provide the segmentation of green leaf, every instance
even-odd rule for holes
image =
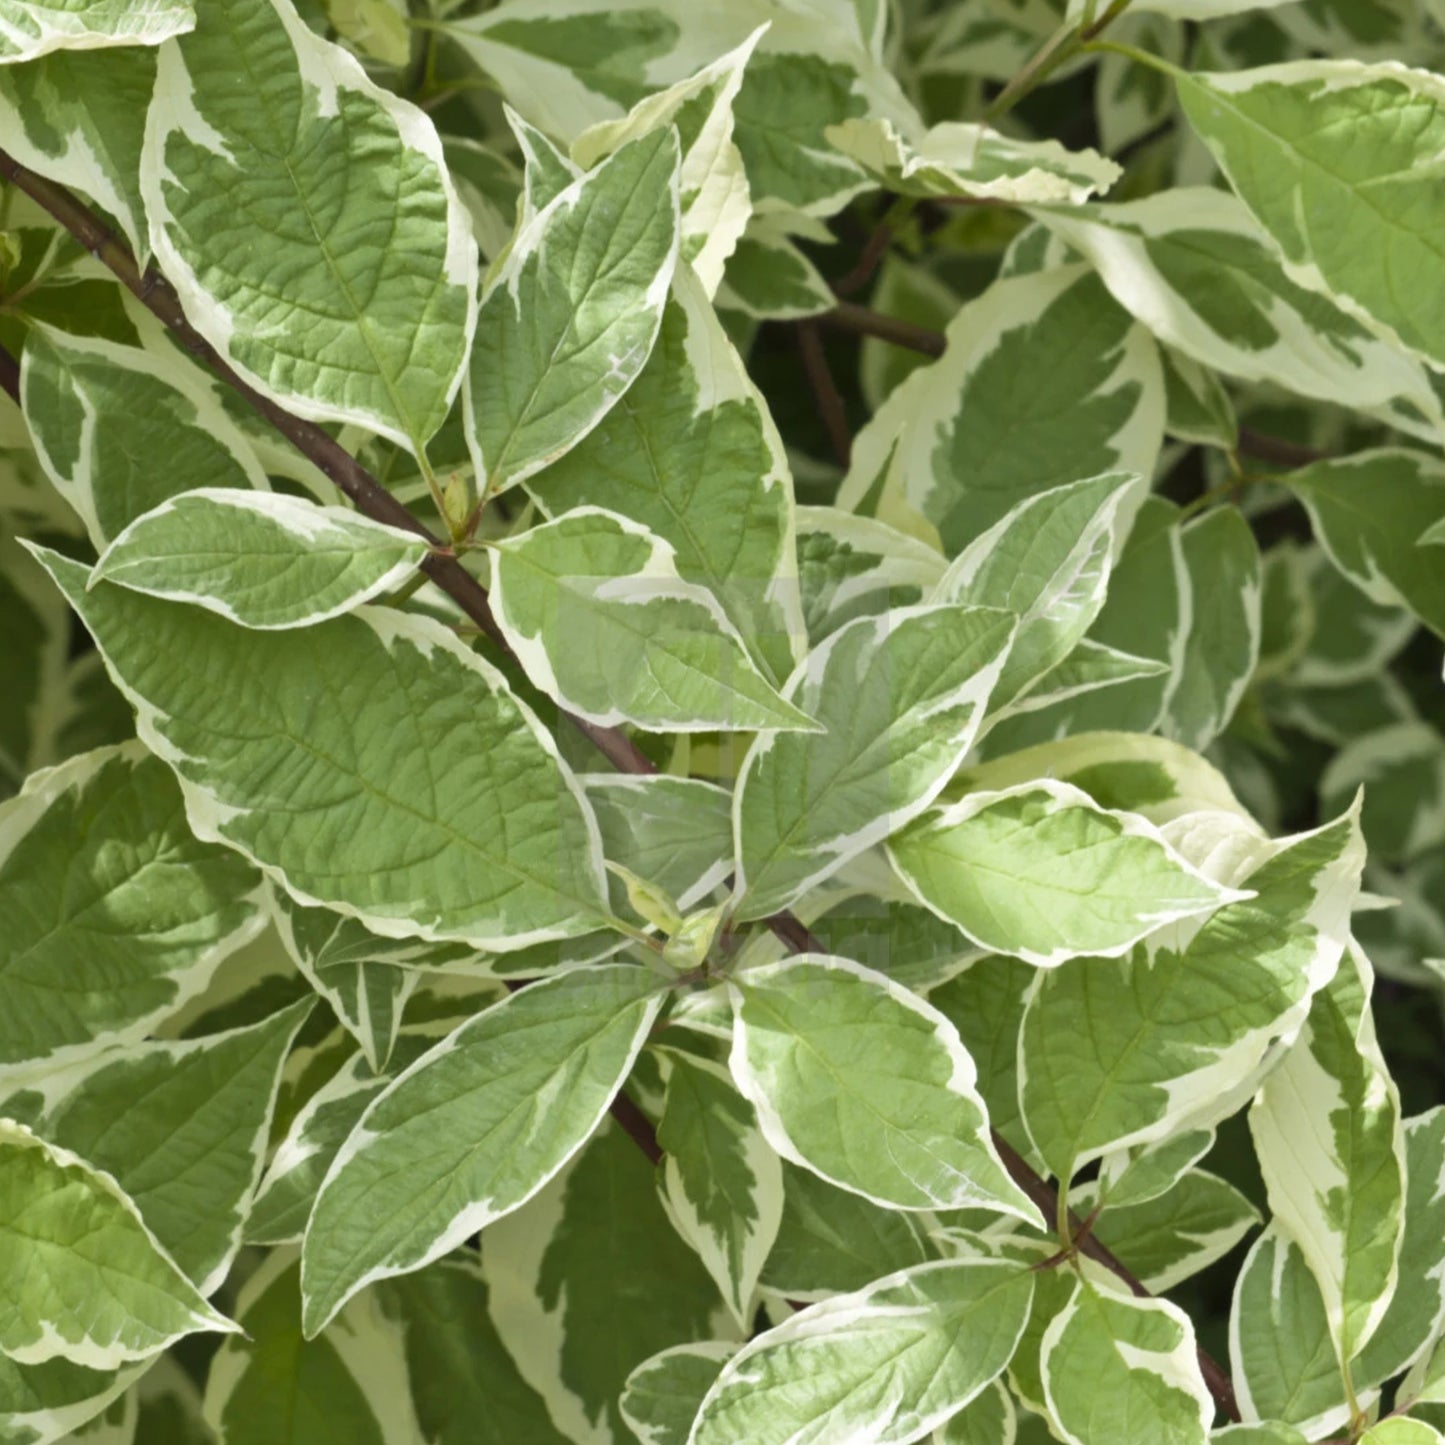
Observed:
[[[1091,1445],[1104,1439],[1125,1445],[1204,1445],[1214,1408],[1197,1363],[1194,1329],[1187,1315],[1168,1301],[1125,1296],[1085,1279],[1046,1331],[1042,1347],[1042,1375],[1050,1411],[1068,1445]]]
[[[1366,1343],[1353,1367],[1356,1379],[1369,1388],[1391,1378],[1421,1361],[1445,1325],[1445,1160],[1445,1109],[1437,1108],[1404,1122],[1406,1188],[1403,1234],[1398,1252],[1401,1266],[1395,1290],[1378,1325]],[[1445,1356],[1437,1348],[1441,1366],[1445,1366]]]
[[[1169,436],[1195,444],[1230,451],[1237,450],[1239,438],[1238,424],[1233,403],[1223,383],[1215,373],[1179,351],[1161,345],[1160,353],[1165,375],[1166,397],[1166,431]]]
[[[782,683],[794,668],[804,628],[796,598],[792,495],[787,460],[769,414],[696,279],[680,267],[649,363],[598,426],[560,461],[530,480],[527,488],[550,517],[590,504],[617,512],[647,527],[675,549],[675,566],[685,580],[705,586],[718,598],[774,686]]]
[[[137,1377],[152,1367],[149,1360],[117,1370],[96,1371],[57,1358],[40,1365],[22,1365],[0,1355],[0,1438],[12,1445],[47,1445],[70,1437],[73,1432],[104,1411],[127,1390]]]
[[[42,559],[94,636],[118,685],[140,711],[143,736],[180,776],[192,825],[202,837],[225,842],[255,860],[302,902],[333,905],[382,935],[464,940],[478,947],[511,949],[596,928],[606,911],[596,830],[578,786],[536,718],[509,693],[500,675],[438,622],[389,610],[368,609],[303,630],[264,634],[235,626],[199,608],[155,600],[106,583],[87,590],[87,570],[47,553]],[[318,693],[349,700],[321,717],[313,705]],[[393,745],[402,737],[414,744],[401,768]],[[220,668],[228,685],[213,688]]]
[[[1042,780],[998,792],[970,792],[962,801],[928,814],[889,841],[889,856],[915,896],[983,948],[1050,969],[1077,955],[1119,957],[1161,926],[1206,913],[1242,895],[1226,891],[1192,867],[1149,823],[1133,814],[1098,808],[1085,792],[1069,785]]]
[[[1070,151],[1055,141],[1021,141],[979,124],[947,121],[906,137],[891,120],[880,117],[850,120],[827,128],[827,138],[836,148],[853,159],[883,187],[898,194],[917,198],[963,197],[1022,205],[1079,204],[1109,189],[1122,175],[1121,167],[1092,150]]]
[[[247,381],[291,409],[314,419],[351,421],[417,450],[439,429],[455,396],[475,323],[476,253],[460,202],[451,187],[436,134],[424,113],[370,81],[355,58],[311,32],[286,0],[202,0],[195,31],[162,47],[142,158],[141,182],[155,255],[186,309],[187,318]]]
[[[634,1369],[627,1379],[618,1405],[624,1421],[642,1445],[686,1445],[698,1408],[736,1347],[716,1341],[678,1346],[661,1352]]]
[[[1364,315],[1434,363],[1445,363],[1445,314],[1431,289],[1400,288],[1400,276],[1431,276],[1440,269],[1439,204],[1433,165],[1445,138],[1445,89],[1437,76],[1391,64],[1370,66],[1353,60],[1303,60],[1229,74],[1176,75],[1181,105],[1231,184],[1276,243],[1291,278]],[[1337,144],[1341,133],[1351,138],[1347,148]]]
[[[436,1041],[432,1036],[406,1034],[397,1041],[388,1073],[374,1073],[363,1053],[354,1053],[304,1102],[275,1149],[246,1219],[244,1237],[249,1244],[280,1244],[300,1242],[318,1190],[335,1157],[374,1098]]]
[[[750,1321],[749,1308],[760,1276],[777,1235],[783,1209],[783,1165],[761,1134],[753,1107],[737,1091],[725,1068],[691,1055],[669,1049],[666,1058],[666,1096],[657,1134],[664,1156],[659,1184],[663,1202],[677,1230],[697,1250],[742,1329]]]
[[[580,779],[598,819],[606,856],[624,863],[630,870],[670,896],[679,908],[689,911],[723,882],[732,866],[731,797],[727,790],[702,780],[664,775],[583,774]]]
[[[1445,466],[1426,454],[1399,450],[1378,450],[1312,466],[1291,474],[1287,482],[1309,511],[1316,535],[1335,566],[1377,605],[1407,608],[1438,635],[1445,636],[1445,575],[1438,552],[1419,545],[1424,533],[1445,518]]]
[[[839,496],[839,505],[872,514],[912,532],[922,523],[935,528],[946,552],[956,554],[1025,499],[1079,479],[1118,470],[1150,476],[1162,441],[1165,391],[1157,351],[1148,334],[1115,303],[1091,268],[1074,265],[999,281],[957,313],[947,330],[948,346],[940,360],[917,371],[895,389],[855,441],[852,464]]]
[[[1138,946],[1130,958],[1079,959],[1039,975],[1026,1010],[1020,1046],[1022,1100],[1029,1133],[1055,1176],[1067,1180],[1083,1163],[1127,1144],[1150,1142],[1186,1128],[1207,1127],[1240,1107],[1233,1090],[1255,1091],[1254,1071],[1264,1062],[1275,1039],[1292,1037],[1304,1020],[1311,996],[1332,976],[1343,951],[1363,859],[1356,812],[1322,828],[1265,848],[1263,861],[1246,860],[1229,882],[1253,890],[1254,898],[1226,904],[1202,923]]]
[[[1011,1141],[1027,1144],[1027,1133],[1023,1128],[1018,1089],[1018,1040],[1027,992],[1035,974],[1032,967],[1012,958],[990,956],[974,960],[959,973],[928,992],[928,1001],[953,1023],[978,1069],[978,1092],[984,1100],[993,1129]]]
[[[607,727],[624,721],[658,731],[812,729],[811,719],[782,699],[760,674],[724,609],[704,586],[682,579],[673,547],[641,525],[597,507],[578,509],[497,546],[492,575],[492,603],[497,620],[531,681],[571,711]]]
[[[1250,1128],[1276,1221],[1299,1246],[1316,1277],[1343,1361],[1353,1359],[1383,1319],[1396,1285],[1404,1225],[1405,1163],[1399,1097],[1378,1044],[1368,1003],[1374,976],[1362,954],[1351,948],[1333,978],[1314,998],[1309,1015],[1292,1047],[1267,1078],[1249,1114]]]
[[[279,938],[295,966],[330,1005],[343,1027],[357,1040],[373,1070],[385,1070],[402,1022],[403,1009],[426,969],[443,969],[452,964],[467,965],[476,957],[465,944],[427,943],[412,939],[389,939],[373,934],[354,919],[325,909],[303,907],[276,889],[271,891],[272,916]]]
[[[1149,1200],[1117,1207],[1107,1201],[1093,1231],[1120,1259],[1127,1260],[1131,1273],[1152,1292],[1164,1293],[1224,1257],[1261,1218],[1247,1198],[1225,1180],[1203,1170],[1190,1169],[1168,1190]],[[1095,1200],[1088,1187],[1078,1191],[1071,1201],[1076,1212],[1088,1216]]]
[[[923,996],[955,976],[979,955],[952,925],[910,901],[883,899],[873,892],[848,887],[841,900],[827,907],[827,911],[813,918],[813,905],[824,906],[831,903],[827,891],[813,895],[805,912],[811,933],[826,945],[826,952],[850,959],[891,978]]]
[[[245,1337],[226,1342],[211,1363],[204,1398],[204,1419],[226,1445],[318,1445],[329,1440],[371,1445],[421,1438],[413,1413],[403,1357],[395,1338],[395,1326],[386,1320],[371,1296],[353,1303],[336,1326],[314,1341],[303,1338],[295,1255],[284,1251],[272,1254],[241,1292],[238,1315]]]
[[[139,168],[146,113],[154,83],[157,63],[153,49],[129,45],[102,51],[60,49],[23,64],[0,64],[0,142],[18,162],[64,185],[80,190],[116,219],[133,251],[144,261],[149,245],[139,184]],[[30,5],[6,8],[41,9]]]
[[[715,296],[718,307],[760,321],[798,320],[830,310],[836,302],[835,294],[804,251],[800,249],[789,226],[797,223],[792,212],[780,216],[772,212],[753,217],[728,260],[723,280]]]
[[[554,1425],[539,1394],[522,1378],[488,1314],[489,1290],[475,1255],[457,1254],[413,1275],[383,1283],[377,1291],[381,1310],[400,1327],[418,1436],[433,1445],[568,1445]]]
[[[1020,628],[991,703],[995,710],[1015,701],[1069,655],[1103,607],[1112,559],[1119,552],[1141,496],[1141,481],[1135,476],[1113,473],[1060,487],[1024,500],[961,552],[938,583],[931,600],[1001,608],[1019,616]]]
[[[550,1180],[593,1131],[628,1073],[663,1000],[655,975],[638,965],[624,964],[587,969],[533,985],[480,1013],[413,1064],[373,1101],[330,1167],[308,1224],[302,1264],[307,1337],[314,1337],[345,1301],[369,1283],[419,1268],[445,1254],[489,1223],[519,1207]]]
[[[96,1171],[69,1151],[50,1145],[19,1124],[0,1119],[0,1302],[0,1345],[11,1360],[27,1366],[61,1358],[93,1370],[115,1369],[126,1362],[143,1359],[183,1336],[198,1331],[230,1331],[237,1327],[212,1309],[188,1281],[143,1222],[135,1206],[108,1175]]]
[[[680,257],[689,264],[709,295],[716,293],[723,270],[750,218],[752,203],[742,157],[733,139],[734,124],[733,107],[744,79],[744,69],[764,31],[760,25],[744,42],[687,77],[637,103],[623,120],[598,122],[579,135],[571,147],[572,161],[586,168],[631,140],[669,125],[676,125],[682,154],[678,177],[680,209]]]
[[[482,1265],[490,1287],[492,1319],[527,1382],[542,1394],[559,1431],[569,1441],[627,1442],[629,1437],[617,1402],[633,1369],[666,1347],[733,1336],[716,1287],[690,1247],[671,1229],[658,1197],[652,1165],[631,1140],[609,1121],[556,1180],[531,1203],[481,1232]]]
[[[1303,564],[1315,616],[1315,627],[1306,652],[1292,672],[1291,682],[1300,688],[1335,689],[1366,681],[1374,683],[1414,633],[1416,624],[1408,612],[1395,605],[1381,605],[1368,598],[1318,546],[1305,549]]]
[[[1255,1242],[1236,1280],[1230,1323],[1230,1362],[1241,1407],[1247,1418],[1276,1419],[1297,1425],[1311,1441],[1340,1428],[1350,1417],[1330,1324],[1320,1289],[1301,1252],[1282,1230],[1272,1224]]]
[[[1359,1445],[1440,1445],[1445,1437],[1431,1425],[1423,1421],[1400,1417],[1382,1420],[1367,1430],[1359,1439]]]
[[[836,1187],[809,1171],[783,1160],[784,1202],[777,1238],[765,1264],[761,1281],[768,1289],[792,1299],[814,1300],[861,1288],[884,1275],[937,1257],[918,1216],[879,1206],[858,1195]]]
[[[254,937],[263,925],[256,875],[234,852],[197,841],[186,826],[180,791],[162,763],[132,744],[91,752],[29,779],[23,793],[0,806],[0,1075],[68,1062],[114,1043],[132,1043],[204,989],[221,960]]]
[[[38,1084],[31,1126],[40,1137],[105,1172],[129,1197],[158,1243],[204,1296],[221,1285],[240,1247],[243,1221],[261,1171],[285,1058],[312,1005],[306,1000],[252,1026],[184,1041],[153,1041],[113,1051],[45,1077]],[[7,1113],[35,1097],[23,1091],[0,1105]]]
[[[1308,1445],[1305,1436],[1290,1426],[1282,1423],[1271,1422],[1262,1424],[1243,1424],[1227,1426],[1212,1432],[1209,1438],[1220,1445]]]
[[[269,490],[268,480],[247,440],[200,378],[178,361],[98,339],[82,339],[34,326],[28,335],[22,359],[21,397],[39,460],[54,486],[80,515],[97,550],[101,550],[131,522],[172,496],[203,486]]]
[[[975,1090],[976,1069],[951,1022],[933,1007],[883,976],[843,959],[806,955],[736,974],[730,985],[736,1020],[730,1067],[739,1087],[756,1109],[765,1138],[782,1156],[875,1202],[907,1209],[982,1207],[1034,1222],[1037,1212],[1007,1175],[988,1137],[986,1108]]]
[[[761,917],[788,905],[851,859],[879,842],[927,808],[971,746],[1014,637],[1014,619],[998,610],[943,605],[905,608],[850,623],[826,639],[799,668],[786,690],[787,699],[823,725],[823,733],[773,733],[754,742],[743,764],[735,803],[739,918]]]
[[[800,507],[797,512],[797,547],[800,585],[809,641],[815,646],[849,620],[920,602],[936,588],[946,569],[941,554],[923,543],[874,519],[831,507]]]
[[[1179,187],[1122,205],[1040,213],[1045,225],[1092,261],[1116,300],[1166,344],[1202,365],[1244,382],[1268,381],[1305,396],[1376,414],[1402,400],[1415,410],[1391,409],[1391,419],[1430,441],[1439,436],[1440,406],[1424,366],[1368,329],[1324,294],[1289,278],[1267,235],[1238,199],[1213,187]]]
[[[105,549],[92,574],[92,583],[105,579],[149,596],[195,604],[241,625],[264,630],[306,626],[333,618],[407,579],[427,554],[427,544],[408,532],[373,521],[342,507],[322,507],[303,499],[279,494],[200,489],[173,497],[135,520]]]
[[[794,1440],[866,1439],[879,1445],[905,1445],[940,1425],[979,1394],[1005,1368],[1027,1320],[1033,1291],[1033,1274],[1013,1261],[963,1259],[921,1265],[886,1277],[860,1291],[816,1303],[745,1346],[726,1365],[702,1405],[688,1445],[728,1445],[744,1439],[755,1445],[781,1445]]]
[[[1017,1411],[1011,1396],[1000,1380],[995,1380],[981,1394],[936,1430],[931,1438],[933,1445],[1014,1445],[1017,1438]]]
[[[79,50],[138,45],[153,46],[191,29],[195,23],[194,5],[186,0],[87,0],[5,0],[0,7],[0,63],[14,64],[59,50]]]
[[[1243,697],[1258,660],[1260,638],[1261,566],[1257,541],[1241,513],[1233,507],[1220,507],[1183,528],[1181,536],[1184,563],[1189,573],[1192,616],[1179,673],[1167,703],[1162,732],[1197,750],[1203,750],[1227,725]]]
[[[468,439],[479,487],[491,494],[538,472],[590,432],[643,369],[657,334],[678,249],[678,144],[674,130],[663,130],[636,140],[557,194],[517,237],[481,304],[465,394]]]

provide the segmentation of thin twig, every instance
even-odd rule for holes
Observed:
[[[823,313],[817,318],[820,322],[844,331],[872,336],[933,357],[943,355],[946,343],[943,333],[895,318],[849,301],[841,301],[831,310]]]
[[[1330,453],[1241,426],[1238,431],[1238,449],[1240,453],[1268,463],[1289,469],[1301,468],[1328,458]]]
[[[852,440],[843,399],[838,389],[826,356],[817,324],[809,319],[797,323],[796,331],[805,371],[836,461],[845,469],[850,465]]]
[[[129,251],[88,208],[67,190],[24,168],[0,150],[0,173],[31,197],[67,229],[162,321],[186,350],[233,389],[344,492],[367,516],[412,531],[439,549],[443,544],[350,454],[316,424],[294,416],[248,385],[190,325],[171,286],[154,269],[141,273]],[[491,639],[506,649],[483,586],[452,557],[437,552],[425,559],[423,569]],[[932,339],[914,348],[941,355],[943,336],[843,303],[824,318],[851,329],[899,341],[901,332]],[[623,772],[652,774],[657,769],[624,734],[563,713]],[[1052,1219],[1058,1194],[996,1131],[992,1137],[1004,1163],[1024,1193]],[[610,1107],[614,1118],[654,1163],[663,1156],[650,1121],[627,1095],[619,1091]],[[784,911],[763,921],[794,953],[828,951],[795,915]],[[1149,1292],[1125,1266],[1077,1221],[1082,1234],[1080,1248],[1117,1275],[1136,1295],[1148,1297]],[[1219,1407],[1232,1421],[1240,1418],[1232,1387],[1223,1369],[1201,1352],[1201,1369]],[[0,384],[18,398],[18,373],[14,359],[0,349]],[[853,324],[836,321],[840,315],[854,317]],[[857,315],[868,319],[869,324],[857,324]]]

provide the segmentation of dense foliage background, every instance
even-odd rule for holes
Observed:
[[[501,0],[0,0],[0,1445],[401,1445],[842,1442],[1116,1445],[1430,1445],[1445,1438],[1445,462],[1445,12],[1437,0]]]

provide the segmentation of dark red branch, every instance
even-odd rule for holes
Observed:
[[[835,459],[846,470],[850,463],[852,439],[844,402],[829,366],[817,324],[805,319],[797,324],[797,338],[808,380]]]

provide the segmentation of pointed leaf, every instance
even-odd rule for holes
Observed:
[[[780,1445],[799,1440],[868,1440],[876,1445],[902,1445],[921,1438],[971,1401],[1004,1369],[1026,1323],[1034,1286],[1030,1271],[1008,1260],[968,1259],[926,1264],[888,1276],[859,1291],[815,1304],[747,1345],[727,1363],[702,1405],[687,1445],[729,1445],[743,1439],[758,1445]]]
[[[671,1228],[659,1200],[652,1166],[633,1141],[609,1121],[553,1182],[528,1205],[485,1229],[481,1236],[482,1265],[489,1286],[491,1320],[528,1383],[541,1394],[558,1429],[568,1441],[624,1442],[629,1437],[618,1403],[630,1372],[663,1348],[732,1335],[716,1288],[694,1253]]]
[[[479,487],[492,494],[539,471],[591,431],[642,370],[656,337],[678,251],[677,135],[666,129],[633,142],[559,193],[516,239],[480,308],[466,394],[469,443]]]
[[[1316,535],[1338,569],[1375,603],[1408,609],[1438,635],[1445,636],[1445,574],[1439,553],[1419,545],[1422,534],[1445,518],[1445,466],[1426,454],[1396,450],[1364,452],[1338,462],[1317,464],[1290,475],[1289,484],[1309,511]]]
[[[180,791],[164,765],[133,744],[97,750],[30,778],[22,794],[0,806],[0,1075],[95,1053],[107,1044],[135,1041],[205,988],[220,961],[254,937],[264,924],[255,873],[236,853],[195,840],[186,824]]]
[[[424,113],[370,81],[354,57],[312,32],[286,0],[205,0],[194,32],[162,46],[141,165],[141,182],[156,258],[179,294],[188,319],[251,384],[306,417],[354,422],[417,449],[439,429],[459,385],[475,318],[476,253],[460,202],[451,188],[437,135]]]
[[[623,722],[658,731],[810,729],[807,716],[783,700],[759,673],[725,611],[707,589],[681,577],[673,548],[646,528],[615,513],[592,507],[576,510],[497,546],[492,577],[492,601],[497,620],[531,681],[567,708],[607,727]]]
[[[1400,288],[1401,275],[1430,276],[1439,273],[1441,206],[1433,168],[1445,137],[1445,82],[1425,71],[1346,60],[1304,60],[1227,74],[1176,75],[1183,111],[1209,147],[1229,181],[1277,244],[1292,279],[1329,295],[1358,314],[1364,314],[1437,364],[1445,362],[1445,315],[1432,288]],[[1333,137],[1348,133],[1350,145],[1342,150]]]
[[[1277,1225],[1296,1241],[1317,1278],[1342,1359],[1353,1359],[1381,1321],[1395,1289],[1404,1224],[1405,1165],[1399,1096],[1378,1045],[1368,1003],[1374,976],[1362,954],[1353,949],[1346,954],[1334,978],[1315,997],[1298,1039],[1266,1080],[1249,1114],[1250,1128]]]
[[[1002,608],[1020,617],[1020,629],[992,701],[994,710],[1013,702],[1068,656],[1093,622],[1104,604],[1109,572],[1139,501],[1140,479],[1124,474],[1109,474],[1053,489],[1024,501],[967,547],[949,567],[930,600]]]
[[[254,859],[303,902],[330,904],[384,935],[464,940],[480,947],[518,948],[532,942],[586,932],[600,924],[605,895],[594,825],[576,784],[537,719],[509,693],[500,675],[438,622],[389,610],[367,609],[311,628],[267,634],[239,628],[202,609],[151,599],[104,582],[88,590],[86,569],[46,553],[45,563],[95,638],[117,683],[140,710],[142,735],[180,776],[192,825],[202,837],[225,841]],[[319,692],[366,702],[363,713],[338,709],[319,719],[313,702]],[[416,742],[401,769],[391,746],[397,736]],[[213,688],[221,668],[228,685]]]
[[[792,494],[786,457],[770,416],[698,281],[679,267],[652,354],[633,384],[600,423],[562,459],[529,481],[528,489],[550,517],[586,505],[603,507],[639,522],[674,547],[676,568],[685,580],[705,586],[717,597],[775,686],[793,670],[804,627],[796,600]]]
[[[780,1225],[783,1208],[783,1165],[761,1134],[753,1107],[738,1093],[725,1068],[681,1052],[667,1051],[667,1083],[663,1111],[658,1127],[658,1141],[664,1153],[660,1186],[665,1207],[684,1238],[696,1249],[742,1329],[749,1323],[749,1306]]]
[[[89,0],[5,0],[0,7],[0,63],[11,64],[63,49],[88,49],[138,45],[158,45],[168,37],[190,30],[195,23],[195,10],[190,0]]]
[[[1241,896],[1210,881],[1170,847],[1154,827],[1136,815],[1098,808],[1085,792],[1066,784],[1042,780],[997,792],[972,792],[960,802],[926,815],[889,842],[889,857],[920,900],[988,951],[1016,956],[1039,967],[1054,967],[1078,955],[1118,957],[1162,925],[1206,913]]]
[[[655,1355],[634,1369],[627,1379],[618,1405],[624,1420],[642,1445],[685,1445],[700,1405],[736,1347],[715,1341],[678,1346]]]
[[[964,197],[1023,205],[1079,204],[1109,189],[1123,172],[1116,164],[1092,150],[1071,151],[1054,141],[1020,141],[983,125],[946,121],[908,139],[885,117],[848,120],[827,130],[829,142],[854,159],[888,191],[920,198]]]
[[[1327,1435],[1345,1423],[1350,1415],[1329,1320],[1319,1287],[1301,1252],[1279,1228],[1271,1226],[1256,1240],[1236,1280],[1230,1322],[1230,1363],[1245,1419],[1275,1419],[1294,1424],[1311,1440]]]
[[[971,746],[1014,634],[1014,619],[997,610],[943,605],[903,609],[848,624],[815,649],[790,682],[785,696],[827,729],[819,733],[774,733],[756,741],[744,761],[735,802],[739,917],[756,918],[776,911],[926,809]]]
[[[1026,499],[1061,485],[1115,470],[1151,475],[1162,438],[1164,414],[1163,377],[1154,343],[1112,299],[1092,269],[1073,266],[1000,280],[959,312],[947,329],[948,344],[943,356],[899,385],[855,440],[852,464],[838,503],[898,525],[913,517],[931,524],[952,556]]]
[[[92,583],[104,579],[150,596],[198,605],[241,625],[262,630],[307,626],[335,617],[408,579],[429,550],[418,537],[339,507],[323,507],[297,497],[206,488],[175,496],[133,521],[103,552],[92,575]]]
[[[635,964],[591,968],[533,985],[476,1016],[407,1069],[369,1107],[327,1174],[308,1225],[302,1263],[307,1335],[313,1338],[348,1298],[374,1280],[405,1273],[441,1257],[487,1224],[517,1208],[544,1186],[594,1130],[629,1070],[663,999],[655,975]]]
[[[1123,1296],[1085,1280],[1046,1331],[1042,1347],[1042,1373],[1050,1411],[1070,1445],[1094,1445],[1104,1439],[1122,1445],[1204,1445],[1214,1406],[1198,1367],[1193,1326],[1182,1310],[1167,1301]]]
[[[383,1283],[377,1291],[382,1311],[399,1325],[420,1437],[436,1445],[568,1445],[551,1421],[541,1396],[525,1382],[488,1315],[489,1289],[475,1254],[457,1254],[415,1274]]]
[[[127,1361],[143,1359],[191,1332],[235,1330],[235,1326],[206,1303],[144,1225],[135,1206],[108,1175],[97,1172],[71,1152],[47,1144],[23,1126],[0,1119],[0,1350],[19,1364],[37,1364],[60,1358],[91,1369],[115,1369]]]
[[[764,1136],[782,1156],[874,1201],[906,1209],[980,1207],[1035,1221],[1037,1212],[1006,1174],[987,1135],[987,1112],[974,1087],[976,1071],[952,1024],[933,1007],[885,977],[842,959],[806,955],[736,975],[730,986],[737,1018],[730,1064],[739,1088],[756,1108]]]
[[[680,253],[710,295],[716,292],[724,267],[748,221],[752,206],[742,156],[733,140],[733,106],[744,77],[744,70],[763,31],[761,26],[739,45],[690,76],[642,100],[621,121],[603,121],[586,129],[571,146],[572,159],[585,168],[632,139],[669,124],[677,126],[682,153],[678,179],[681,208]]]
[[[172,496],[201,486],[269,490],[268,480],[249,443],[199,376],[176,359],[166,359],[96,338],[77,338],[37,327],[29,332],[22,357],[21,398],[38,457],[52,483],[84,520],[94,546],[100,551],[132,521]]]
[[[1227,904],[1174,942],[1167,933],[1123,959],[1079,959],[1040,974],[1026,1010],[1020,1048],[1022,1101],[1029,1133],[1056,1177],[1067,1179],[1085,1162],[1127,1144],[1149,1142],[1188,1127],[1207,1127],[1240,1107],[1231,1090],[1256,1087],[1252,1075],[1278,1037],[1291,1038],[1303,1022],[1312,995],[1332,976],[1343,950],[1363,859],[1357,816],[1353,813],[1323,828],[1283,842],[1240,880],[1256,897]]]
[[[128,45],[101,51],[60,49],[21,65],[0,65],[0,143],[16,160],[63,185],[81,190],[118,221],[132,249],[143,262],[150,249],[139,185],[139,168],[146,112],[154,84],[157,60],[153,48]],[[0,10],[37,10],[41,7],[9,5]],[[86,5],[86,13],[102,7]],[[84,13],[74,6],[72,17]],[[0,19],[0,35],[7,28]]]
[[[1041,214],[1048,228],[1092,260],[1115,298],[1162,341],[1205,366],[1242,381],[1269,381],[1305,396],[1361,410],[1379,410],[1399,398],[1416,410],[1412,426],[1403,407],[1391,414],[1399,423],[1429,439],[1436,437],[1440,407],[1424,366],[1375,334],[1327,297],[1288,278],[1267,235],[1240,201],[1214,187],[1179,187],[1121,205]]]
[[[211,1294],[222,1283],[240,1247],[243,1220],[260,1176],[284,1061],[295,1037],[311,1010],[310,999],[252,1026],[184,1041],[153,1041],[107,1052],[99,1058],[42,1079],[30,1126],[42,1138],[107,1173],[126,1192],[157,1241],[202,1294]],[[10,1114],[35,1097],[23,1091],[3,1104]]]
[[[1261,1218],[1246,1197],[1224,1180],[1203,1170],[1193,1169],[1184,1173],[1177,1183],[1151,1200],[1120,1207],[1107,1203],[1095,1226],[1096,1235],[1121,1259],[1127,1260],[1131,1272],[1150,1292],[1163,1293],[1224,1257]],[[1074,1192],[1074,1210],[1087,1216],[1094,1201],[1086,1189]]]
[[[1394,1377],[1420,1360],[1445,1325],[1445,1108],[1437,1108],[1404,1122],[1404,1143],[1407,1183],[1403,1237],[1399,1246],[1400,1278],[1382,1319],[1354,1365],[1355,1377],[1368,1388]],[[1445,1371],[1445,1352],[1437,1347],[1440,1368]]]

